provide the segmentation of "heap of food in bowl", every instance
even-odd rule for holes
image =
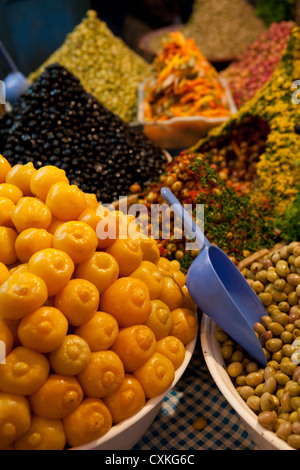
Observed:
[[[228,373],[237,391],[250,408],[257,416],[259,424],[264,428],[273,432],[293,448],[300,449],[300,309],[299,305],[300,293],[300,242],[292,242],[254,261],[248,267],[241,267],[241,271],[250,285],[256,293],[266,309],[266,314],[253,326],[264,352],[268,363],[264,368],[248,354],[220,328],[216,328],[215,337],[221,346],[221,352],[225,362]]]
[[[142,235],[138,238],[129,236],[129,228],[135,219],[99,205],[95,196],[84,192],[79,187],[70,184],[64,170],[51,166],[35,169],[32,163],[12,166],[4,157],[0,157],[0,343],[1,347],[0,378],[0,449],[31,450],[57,450],[78,447],[96,440],[105,435],[114,426],[139,412],[148,401],[165,393],[172,385],[176,371],[185,359],[187,345],[196,337],[198,326],[195,306],[188,295],[183,274],[178,263],[161,258],[155,241]],[[117,222],[115,235],[105,236],[111,221]]]
[[[153,63],[154,77],[145,84],[144,114],[146,121],[165,120],[175,117],[202,116],[207,117],[229,117],[230,111],[225,90],[219,80],[218,74],[214,67],[209,63],[195,43],[194,39],[186,39],[181,32],[173,32],[165,42],[162,51],[158,54]]]

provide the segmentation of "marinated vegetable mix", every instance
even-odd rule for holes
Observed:
[[[300,449],[300,340],[300,309],[299,305],[300,293],[300,243],[294,241],[243,268],[241,263],[241,272],[266,308],[266,314],[254,325],[254,329],[264,350],[267,361],[267,367],[263,368],[220,328],[216,329],[215,337],[220,342],[221,352],[227,366],[227,371],[231,378],[235,387],[252,411],[257,415],[258,421],[263,427],[276,433],[277,436],[287,442],[293,448]]]
[[[112,210],[109,216],[120,222],[128,237],[124,240],[113,237],[103,240],[99,248],[95,225],[109,215],[107,210],[99,204],[95,195],[83,192],[80,188],[69,183],[66,173],[50,165],[36,169],[30,165],[13,166],[1,155],[0,176],[1,186],[9,185],[15,191],[6,191],[6,198],[13,203],[12,209],[1,226],[0,269],[0,340],[4,342],[6,350],[5,362],[0,364],[0,450],[58,450],[86,444],[104,435],[116,424],[139,412],[148,400],[165,392],[172,384],[176,371],[185,359],[186,347],[196,336],[198,328],[195,305],[187,293],[184,276],[177,261],[169,261],[161,258],[155,241],[144,237],[131,240],[127,229],[134,219]],[[20,188],[29,179],[30,195],[24,196]],[[10,178],[20,172],[23,178]]]
[[[225,90],[220,81],[216,71],[203,55],[193,39],[186,39],[180,32],[170,33],[170,38],[165,40],[162,51],[155,59],[153,64],[154,72],[145,84],[144,111],[144,116],[146,121],[159,120],[167,120],[173,117],[204,116],[208,118],[213,117],[228,117],[230,113]]]

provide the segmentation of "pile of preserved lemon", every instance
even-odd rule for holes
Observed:
[[[0,344],[5,345],[6,355],[0,366],[0,449],[33,450],[58,450],[83,445],[101,437],[114,425],[137,413],[148,400],[165,392],[173,382],[175,371],[183,362],[186,351],[185,346],[196,336],[198,327],[196,309],[187,292],[184,275],[179,268],[179,263],[161,258],[155,241],[145,238],[98,237],[95,229],[107,216],[119,219],[121,228],[125,223],[127,233],[131,218],[118,212],[109,212],[98,203],[94,195],[84,193],[77,187],[70,184],[64,171],[52,166],[46,166],[36,170],[31,163],[11,167],[8,161],[0,155]]]

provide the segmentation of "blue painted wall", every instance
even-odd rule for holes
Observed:
[[[41,65],[45,59],[64,42],[66,35],[73,30],[76,25],[80,23],[86,12],[90,7],[90,0],[0,0],[0,39],[8,50],[14,60],[22,73],[27,75]],[[3,62],[0,62],[0,79],[4,78],[8,72]]]

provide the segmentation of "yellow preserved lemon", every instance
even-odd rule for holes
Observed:
[[[28,430],[31,424],[31,415],[29,403],[26,397],[23,396],[5,393],[0,393],[0,450],[4,449],[11,444]]]
[[[56,307],[61,310],[68,320],[70,325],[75,326],[79,326],[85,322],[94,314],[95,314],[99,306],[100,296],[99,292],[95,285],[85,279],[80,279],[71,279],[55,297],[54,302]]]
[[[89,363],[91,356],[91,351],[87,342],[80,336],[73,334],[69,334],[64,339],[60,346],[49,354],[49,359],[52,369],[58,374],[68,376],[73,376],[77,375],[85,369]]]
[[[47,287],[44,281],[39,277],[34,274],[27,272],[22,272],[20,273],[12,274],[0,287],[0,315],[7,318],[16,320],[22,318],[43,305],[46,301],[48,297]]]
[[[30,162],[24,165],[20,164],[14,165],[8,172],[6,176],[6,183],[14,185],[18,187],[22,192],[24,196],[31,196],[33,195],[30,188],[30,181],[32,177],[36,172],[32,162]]]
[[[66,438],[62,420],[55,420],[33,415],[29,430],[15,441],[14,446],[15,450],[63,450],[66,443]]]
[[[28,263],[28,271],[38,276],[43,279],[47,287],[49,297],[55,296],[70,280],[74,271],[74,263],[67,253],[52,248],[48,248],[40,251],[34,254],[30,259]]]
[[[98,245],[98,239],[94,230],[87,224],[81,221],[70,221],[60,225],[54,233],[53,242],[54,248],[66,252],[71,257],[75,264],[79,264],[85,262],[93,255]]]
[[[47,230],[51,223],[52,219],[52,215],[50,211],[46,205],[42,202],[36,198],[32,197],[22,197],[18,202],[11,216],[13,222],[15,227],[19,233],[23,232],[25,230],[32,228],[46,229]]]
[[[61,419],[63,418],[75,410],[81,402],[83,398],[83,392],[78,380],[74,377],[69,377],[57,374],[50,374],[45,383],[33,394],[29,398],[29,400],[33,413],[39,416],[52,419]]]
[[[93,398],[85,398],[77,408],[70,414],[63,419],[64,428],[66,435],[68,444],[73,447],[83,445],[101,437],[109,431],[112,425],[112,417],[107,407],[101,399]]]
[[[7,357],[5,364],[0,364],[0,391],[2,392],[20,395],[30,395],[36,392],[45,382],[48,376],[50,367],[47,358],[43,355],[37,352],[21,346],[20,346],[13,349]]]
[[[39,168],[32,176],[30,180],[30,189],[33,194],[38,197],[41,201],[45,202],[49,191],[54,184],[61,182],[68,184],[69,182],[65,171],[54,166],[49,165]]]

